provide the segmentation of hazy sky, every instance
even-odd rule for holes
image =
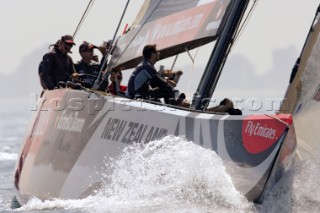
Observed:
[[[20,61],[34,50],[42,48],[54,42],[65,34],[73,34],[80,19],[87,6],[89,0],[0,0],[1,4],[0,11],[0,20],[2,30],[1,39],[4,44],[3,48],[7,51],[1,51],[0,57],[6,61],[0,65],[0,73],[7,73],[16,71]],[[95,0],[93,5],[75,40],[77,44],[81,43],[85,40],[99,44],[103,41],[113,37],[114,32],[121,16],[122,11],[127,1],[121,0],[114,1],[108,0]],[[131,22],[143,0],[135,0],[131,2],[130,7],[126,15],[124,23]],[[79,44],[73,48],[72,58],[79,57],[78,51]],[[121,30],[124,28],[125,24],[123,24]],[[34,62],[38,63],[39,60]]]
[[[271,92],[272,88],[266,87],[275,82],[273,78],[283,77],[282,81],[278,80],[282,90],[286,88],[291,69],[297,56],[299,55],[320,0],[259,0],[258,5],[234,49],[229,59],[231,64],[226,66],[230,71],[220,78],[224,81],[237,75],[243,80],[271,80],[263,89],[265,94],[277,95],[285,93],[275,91]],[[1,5],[0,10],[1,42],[2,40],[0,55],[1,60],[0,67],[0,75],[2,81],[14,74],[19,78],[23,79],[25,74],[33,73],[37,77],[37,66],[43,55],[48,51],[47,46],[57,40],[64,34],[73,34],[76,27],[87,5],[90,0],[0,0]],[[85,40],[97,44],[112,37],[127,0],[96,0],[90,12],[75,39],[77,46],[73,48],[72,56],[75,62],[79,59],[78,46]],[[129,5],[128,11],[120,28],[121,33],[126,23],[131,24],[143,1],[144,0],[132,0]],[[194,69],[205,66],[205,60],[210,50],[210,46],[206,48],[200,48],[196,58]],[[176,67],[187,71],[192,69],[192,62],[185,56],[178,59],[180,60]],[[182,83],[190,85],[188,77],[193,75],[184,74]],[[243,66],[249,76],[243,76],[239,70],[233,70]],[[25,71],[26,63],[35,70]],[[241,90],[239,89],[230,89],[230,93]],[[273,72],[272,77],[266,77],[269,72]],[[232,82],[247,85],[247,82]],[[190,53],[195,56],[197,50]],[[221,85],[228,85],[227,81]],[[265,84],[254,82],[258,85]]]

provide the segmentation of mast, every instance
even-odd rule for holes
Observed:
[[[224,28],[212,52],[197,90],[193,97],[192,104],[192,108],[198,110],[203,110],[208,105],[213,93],[215,89],[228,54],[229,52],[238,28],[245,11],[250,0],[233,0],[230,6],[230,11]]]

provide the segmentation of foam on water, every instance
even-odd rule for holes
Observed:
[[[162,140],[153,142],[146,144],[135,144],[126,149],[118,159],[110,162],[108,166],[114,171],[112,175],[107,177],[105,187],[100,194],[105,203],[119,204],[112,208],[126,206],[130,209],[135,210],[137,208],[155,208],[169,206],[196,206],[209,207],[213,209],[227,208],[228,209],[243,209],[249,206],[245,201],[244,197],[237,192],[232,184],[231,179],[226,172],[225,168],[220,158],[213,152],[178,137],[167,136]],[[99,209],[104,209],[100,205]]]
[[[10,153],[0,152],[0,161],[5,161],[9,160],[14,161],[17,159],[17,154],[15,153]]]
[[[3,146],[5,147],[1,147],[0,150],[0,161],[14,160],[14,162],[17,158],[17,153],[12,153],[12,151],[10,147],[8,146]]]
[[[201,147],[180,137],[168,136],[161,140],[151,142],[147,144],[133,144],[123,151],[119,158],[106,160],[107,164],[107,168],[113,170],[112,175],[106,175],[104,181],[104,185],[100,192],[96,195],[82,200],[64,201],[59,200],[42,202],[36,199],[31,200],[28,204],[19,210],[42,209],[40,210],[56,208],[61,209],[79,208],[94,212],[168,212],[172,211],[177,212],[191,212],[202,212],[205,210],[218,210],[246,212],[253,207],[245,198],[236,191],[229,176],[228,176],[221,160],[216,153]]]
[[[63,212],[63,210],[66,212],[70,211],[77,212],[84,212],[86,208],[88,208],[94,204],[96,199],[90,196],[88,198],[80,200],[62,200],[56,199],[52,200],[42,201],[36,198],[31,199],[27,204],[14,211],[25,211],[44,210],[53,210],[59,212]]]
[[[320,157],[319,153],[315,153],[306,160],[296,162],[294,168],[285,174],[269,193],[268,197],[261,206],[258,206],[258,210],[262,212],[320,212]]]
[[[107,168],[113,170],[112,174],[104,178],[105,183],[98,194],[81,200],[65,200],[41,201],[35,198],[28,203],[17,211],[25,211],[49,210],[53,212],[320,212],[320,155],[316,154],[305,161],[297,161],[294,168],[285,174],[269,193],[262,205],[254,205],[248,201],[236,191],[225,169],[221,160],[216,154],[182,138],[169,136],[159,141],[154,141],[147,144],[134,144],[126,149],[118,159],[108,159]]]

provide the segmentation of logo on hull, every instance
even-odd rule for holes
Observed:
[[[263,115],[259,116],[255,115],[256,116],[249,116],[243,121],[242,132],[243,147],[250,153],[253,154],[257,154],[262,152],[266,150],[276,143],[287,127],[287,125],[276,119],[272,120],[270,117]]]
[[[131,122],[114,118],[109,118],[101,136],[102,139],[112,140],[115,141],[119,141],[123,143],[142,142],[147,142],[155,140],[163,137],[167,135],[168,134],[168,130],[167,129],[151,126],[144,124],[136,122]]]
[[[83,128],[85,121],[85,119],[82,119],[78,118],[78,112],[74,112],[76,113],[73,115],[66,115],[66,111],[63,111],[62,115],[61,116],[57,125],[57,129],[60,130],[72,132],[81,132]]]

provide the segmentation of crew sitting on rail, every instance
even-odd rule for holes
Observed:
[[[178,82],[180,78],[183,73],[181,70],[175,71],[170,70],[168,69],[164,69],[164,66],[162,65],[161,64],[160,69],[158,72],[160,76],[164,78],[174,82],[175,84],[175,86]]]
[[[230,99],[226,98],[222,100],[218,106],[207,108],[206,111],[215,112],[220,112],[227,113],[231,115],[242,115],[242,111],[238,109],[235,109],[233,103]]]
[[[183,73],[181,70],[175,71],[170,70],[168,69],[164,69],[164,65],[160,65],[160,69],[158,72],[160,76],[164,78],[167,82],[170,82],[170,84],[173,90],[175,97],[177,101],[176,105],[182,106],[184,107],[188,107],[191,105],[184,99],[186,98],[184,93],[181,93],[180,95],[180,91],[176,89],[175,88],[180,78]]]
[[[156,45],[146,45],[143,49],[143,60],[135,69],[129,79],[127,91],[126,96],[129,98],[140,98],[160,102],[160,99],[163,98],[166,104],[171,104],[175,105],[176,103],[172,86],[176,86],[176,83],[172,81],[167,81],[159,75],[154,66],[154,65],[159,59],[159,53],[156,48]]]

